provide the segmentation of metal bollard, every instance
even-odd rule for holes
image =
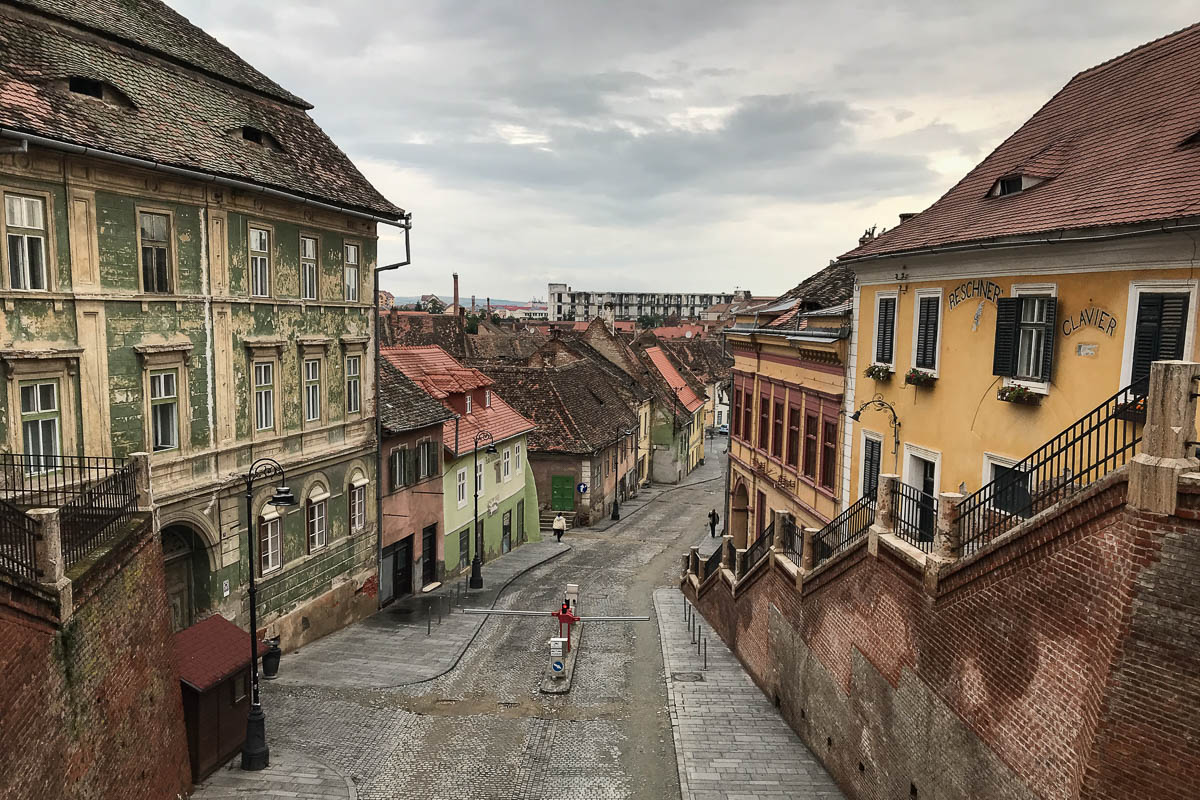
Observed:
[[[697,636],[696,646],[697,644],[697,654],[699,655],[701,651],[701,640],[703,639],[703,635],[701,634]]]
[[[427,619],[427,636],[431,634],[432,620],[431,615],[431,611],[430,606],[426,603]]]
[[[440,599],[435,603],[438,607],[438,624],[440,625],[442,621],[442,609]]]
[[[707,641],[706,637],[704,641],[703,656],[703,669],[707,671]]]

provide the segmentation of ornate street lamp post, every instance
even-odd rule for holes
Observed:
[[[474,462],[474,515],[475,551],[469,583],[469,587],[473,589],[483,589],[482,567],[483,533],[479,524],[478,504],[481,485],[483,481],[478,466],[478,453],[480,443],[484,441],[488,442],[485,453],[495,455],[498,451],[494,445],[492,435],[486,431],[481,431],[474,438],[473,458]]]
[[[882,410],[889,413],[893,436],[893,447],[894,469],[898,469],[899,432],[900,422],[893,406],[882,398],[882,394],[876,394],[873,398],[865,402],[854,412],[848,415],[849,419],[855,422],[859,421],[861,413],[865,410],[871,408]]]
[[[266,742],[265,729],[265,717],[261,707],[259,687],[257,619],[255,574],[256,570],[254,540],[257,533],[253,513],[253,483],[257,478],[269,479],[278,476],[279,484],[268,501],[270,505],[278,507],[294,506],[298,503],[291,491],[284,483],[284,470],[278,462],[270,458],[260,458],[253,463],[244,477],[246,492],[247,539],[250,568],[249,593],[252,670],[251,693],[251,709],[248,715],[246,734],[242,749],[242,770],[261,770],[269,766],[269,749]]]

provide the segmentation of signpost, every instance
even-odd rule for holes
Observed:
[[[581,482],[576,487],[577,491],[581,494],[585,494],[588,490],[588,484],[585,482]]]

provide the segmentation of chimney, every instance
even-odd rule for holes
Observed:
[[[486,306],[489,317],[490,317],[491,311],[490,297],[486,297]]]
[[[453,275],[453,302],[456,314],[458,313],[459,301],[460,300],[459,293],[459,277],[456,271]]]
[[[476,310],[476,298],[473,294],[471,297],[471,312],[474,314]]]
[[[906,212],[899,214],[899,220],[901,224],[917,216],[917,212]]]

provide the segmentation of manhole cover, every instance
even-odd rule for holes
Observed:
[[[677,672],[672,673],[672,677],[675,681],[684,682],[696,682],[705,680],[700,673],[694,672]]]

